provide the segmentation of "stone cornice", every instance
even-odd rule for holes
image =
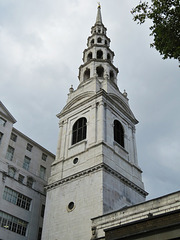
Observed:
[[[110,61],[106,59],[101,59],[93,58],[87,62],[83,64],[79,67],[79,71],[83,68],[90,64],[91,62],[102,63],[102,64],[106,63],[110,65],[111,65],[112,68],[118,73],[119,73],[118,67],[117,69]]]
[[[103,170],[115,176],[120,179],[123,183],[130,187],[139,193],[144,196],[147,196],[148,194],[148,193],[128,179],[113,169],[111,168],[107,165],[103,163],[97,165],[82,171],[64,178],[60,180],[50,184],[46,186],[46,189],[49,190],[53,189],[59,186],[60,185],[70,182],[74,180],[83,176],[85,176],[89,174],[90,173],[97,172],[95,171]]]
[[[102,96],[103,97],[107,100],[112,103],[111,106],[113,105],[114,106],[134,123],[137,124],[138,122],[135,118],[131,111],[131,109],[129,112],[122,107],[121,106],[121,105],[117,103],[105,90],[102,89],[84,101],[70,108],[69,107],[67,108],[68,103],[59,114],[55,115],[59,118],[61,118],[67,114],[71,113],[69,112],[74,112],[75,110],[80,108],[82,106],[88,103],[89,103],[95,99]],[[130,109],[128,105],[122,100],[121,99],[121,104],[122,104],[123,101],[123,104],[125,107],[126,105],[126,109]],[[76,96],[76,97],[78,101],[78,96]],[[74,99],[70,100],[73,101],[74,101]],[[119,99],[120,101],[120,98]]]

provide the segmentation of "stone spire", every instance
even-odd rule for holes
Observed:
[[[99,2],[98,5],[99,3],[98,8],[96,20],[96,24],[102,24],[102,20],[101,11],[101,7]]]
[[[84,50],[83,55],[83,64],[80,66],[79,71],[79,75],[80,85],[81,85],[90,81],[97,77],[101,82],[105,80],[108,80],[110,84],[114,84],[117,88],[117,78],[118,70],[114,65],[113,63],[114,53],[110,48],[110,39],[107,37],[106,32],[107,30],[103,23],[102,24],[101,7],[99,3],[97,11],[96,21],[94,25],[91,29],[91,34],[88,38],[87,43],[87,48]]]

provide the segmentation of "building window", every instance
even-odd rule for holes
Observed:
[[[0,117],[0,124],[1,126],[5,126],[6,122],[6,120]]]
[[[24,179],[24,176],[20,174],[19,173],[18,180],[20,183],[23,183]]]
[[[38,236],[38,240],[41,240],[42,233],[42,229],[43,228],[39,227]]]
[[[91,42],[91,47],[94,43],[94,39],[92,39]]]
[[[28,177],[27,180],[27,185],[30,189],[31,188],[33,187],[33,183],[34,181],[32,177]]]
[[[3,135],[2,131],[1,133],[0,131],[0,145],[2,140]]]
[[[90,70],[91,69],[87,68],[84,73],[84,81],[89,79],[90,77]]]
[[[124,147],[124,130],[121,123],[117,120],[115,120],[114,123],[114,140],[118,143],[123,147]]]
[[[113,81],[114,81],[114,73],[111,69],[110,74],[110,80]]]
[[[23,220],[8,214],[4,212],[0,211],[0,225],[1,227],[14,232],[21,235],[26,236],[26,230],[28,226],[28,223]]]
[[[98,50],[97,53],[97,59],[103,59],[103,51],[102,50]]]
[[[26,149],[31,152],[33,147],[31,144],[27,143],[27,145]]]
[[[8,171],[8,175],[13,178],[15,177],[15,173],[16,171],[14,167],[9,166]]]
[[[41,217],[44,217],[45,207],[44,203],[43,205],[42,203],[41,212]]]
[[[69,212],[74,210],[75,206],[74,202],[70,202],[67,207],[67,209]]]
[[[107,59],[110,60],[111,60],[111,57],[109,53],[107,55]]]
[[[29,157],[25,156],[24,159],[23,167],[25,170],[29,170],[29,167],[31,159]]]
[[[79,158],[75,158],[74,160],[73,158],[73,164],[77,164],[79,160],[77,159]]]
[[[92,52],[90,52],[87,56],[87,61],[91,60],[92,58]]]
[[[7,151],[6,155],[6,159],[8,159],[8,160],[12,161],[14,153],[14,148],[10,146],[9,145]]]
[[[102,38],[99,37],[97,40],[98,43],[101,43],[102,42]]]
[[[31,203],[32,198],[31,200],[29,197],[28,197],[18,192],[17,192],[10,188],[6,187],[5,188],[3,195],[3,199],[4,199],[20,207],[29,211]]]
[[[11,135],[10,139],[15,142],[16,142],[17,138],[17,137],[18,136],[13,133],[11,133]]]
[[[96,70],[98,77],[103,77],[104,75],[104,68],[101,66],[100,66],[96,68]]]
[[[44,153],[42,153],[42,160],[46,161],[47,159],[47,155]]]
[[[86,118],[81,118],[77,120],[73,126],[72,137],[72,144],[74,144],[81,141],[81,140],[86,139],[87,123],[87,122]]]
[[[42,166],[40,166],[40,178],[44,179],[45,177],[46,172],[46,168]]]

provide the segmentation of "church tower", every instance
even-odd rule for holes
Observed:
[[[102,21],[101,8],[99,5],[95,24],[91,29],[91,34],[87,41],[87,47],[83,53],[83,63],[79,68],[79,85],[77,89],[70,88],[66,105],[58,115],[60,128],[56,159],[52,164],[51,175],[47,188],[47,198],[43,232],[43,240],[91,240],[91,218],[111,212],[127,206],[139,203],[144,201],[147,194],[144,190],[141,174],[142,172],[138,165],[135,137],[135,126],[138,122],[130,109],[126,92],[121,93],[117,85],[117,80],[118,70],[113,63],[114,53],[110,48],[110,40],[106,34],[107,30]]]

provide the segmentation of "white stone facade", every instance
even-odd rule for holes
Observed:
[[[135,126],[138,122],[134,116],[129,106],[127,96],[119,91],[117,84],[117,78],[118,70],[113,64],[114,53],[109,49],[110,40],[106,35],[106,29],[102,23],[100,7],[98,9],[97,20],[91,31],[92,35],[88,39],[88,47],[84,52],[84,64],[79,67],[79,79],[80,83],[76,91],[71,87],[68,96],[67,104],[57,116],[60,120],[59,125],[60,130],[57,150],[56,159],[53,163],[47,189],[47,199],[42,240],[81,240],[91,239],[91,218],[128,206],[139,203],[144,201],[147,194],[144,190],[141,174],[142,172],[138,165],[135,138]],[[123,144],[115,141],[115,122],[116,120],[123,130]],[[73,142],[76,131],[86,131],[85,137],[77,141]],[[77,123],[81,125],[80,120],[86,121],[85,130],[77,130],[75,127]]]
[[[7,240],[31,240],[40,239],[41,231],[43,223],[43,209],[45,205],[45,193],[44,188],[47,183],[47,180],[50,174],[50,166],[55,157],[53,154],[13,127],[13,125],[16,121],[3,104],[0,101],[0,137],[1,135],[0,144],[0,193],[0,239]],[[27,157],[27,161],[25,164],[25,157]]]

